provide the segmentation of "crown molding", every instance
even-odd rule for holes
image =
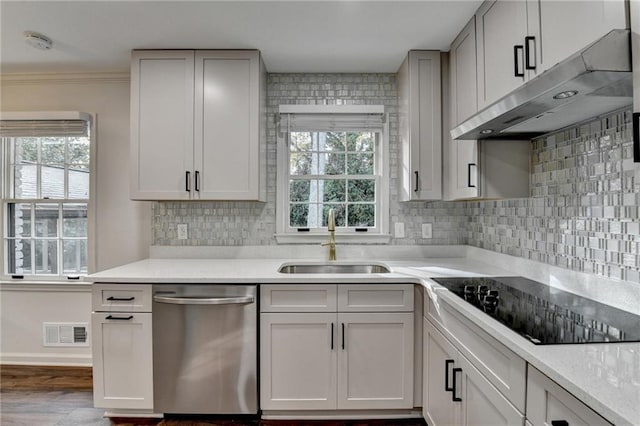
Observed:
[[[74,84],[97,83],[129,83],[131,75],[127,72],[88,72],[86,73],[22,73],[0,74],[0,81],[3,85],[42,84]]]

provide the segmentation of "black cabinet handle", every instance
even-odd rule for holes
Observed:
[[[342,350],[345,350],[345,324],[343,323],[341,323],[342,335]]]
[[[634,162],[640,162],[640,112],[635,112],[632,114],[633,132],[633,142]]]
[[[334,323],[331,323],[331,350],[335,349],[334,348]]]
[[[536,61],[531,61],[531,55],[532,51],[535,59],[535,53],[536,55],[535,47],[535,36],[525,36],[525,69],[530,70],[536,70]],[[531,42],[534,42],[533,46],[534,47],[530,48]]]
[[[448,359],[446,360],[445,361],[445,391],[453,391],[454,387],[450,385],[449,380],[449,366],[454,364],[454,360],[452,359]]]
[[[414,171],[415,177],[415,183],[414,192],[418,192],[419,188],[419,173],[418,171]]]
[[[191,191],[190,182],[190,171],[186,171],[185,189],[188,193],[189,192]]]
[[[199,192],[200,190],[199,179],[200,173],[199,171],[195,171],[195,191]]]
[[[471,168],[474,166],[476,166],[476,163],[468,163],[468,187],[471,188],[476,188],[476,185],[472,185],[471,182]]]
[[[109,315],[104,319],[109,320],[120,320],[127,321],[132,319],[135,318],[131,315],[127,317],[117,317],[110,315]]]
[[[110,297],[107,298],[107,301],[132,301],[136,298],[132,296],[133,297],[122,298],[110,296]]]
[[[452,401],[457,402],[463,401],[461,400],[463,399],[457,396],[456,395],[457,390],[456,387],[456,375],[458,372],[462,373],[462,368],[454,368],[452,369],[453,375],[452,398]]]
[[[564,420],[552,420],[551,423],[552,426],[569,426],[569,425],[568,421]]]
[[[518,52],[520,51],[520,54],[522,54],[524,47],[521,45],[514,45],[514,76],[517,77],[525,77],[524,70],[520,73],[519,56]]]

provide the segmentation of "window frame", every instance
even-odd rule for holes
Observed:
[[[376,139],[376,174],[372,176],[376,183],[376,227],[368,228],[366,232],[357,232],[355,228],[336,227],[336,239],[338,243],[383,244],[390,242],[389,225],[389,128],[387,116],[382,105],[280,105],[277,118],[277,147],[276,232],[275,237],[278,244],[307,243],[317,243],[324,242],[328,235],[327,227],[320,227],[301,232],[296,228],[289,226],[289,156],[290,152],[289,143],[289,133],[285,123],[280,123],[279,116],[283,114],[380,114],[384,117],[383,123],[379,131],[370,130],[378,135]]]
[[[96,190],[97,186],[96,171],[96,139],[96,118],[94,114],[72,111],[37,111],[33,112],[0,112],[0,120],[14,120],[18,121],[37,120],[82,120],[88,122],[89,152],[89,198],[77,199],[47,199],[41,198],[19,199],[7,197],[11,192],[10,186],[13,181],[10,177],[11,169],[9,165],[11,152],[10,144],[5,142],[9,137],[0,137],[0,173],[3,183],[0,187],[0,195],[2,195],[2,204],[0,208],[0,254],[1,264],[0,277],[3,282],[17,283],[62,284],[82,284],[82,277],[95,272],[96,258]],[[44,204],[46,203],[62,205],[67,204],[87,204],[87,273],[64,274],[64,265],[59,263],[59,273],[55,275],[24,274],[21,278],[15,278],[9,271],[7,247],[8,217],[8,204]],[[55,240],[63,240],[63,235],[58,235]],[[32,235],[29,239],[36,239]]]

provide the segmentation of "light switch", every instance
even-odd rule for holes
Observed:
[[[405,234],[404,223],[400,222],[394,224],[394,234],[395,238],[404,238],[405,236]]]
[[[430,223],[426,223],[422,224],[422,238],[425,239],[431,239],[432,237],[432,224]]]
[[[178,224],[177,227],[177,238],[180,240],[184,240],[188,239],[188,225],[186,224]]]

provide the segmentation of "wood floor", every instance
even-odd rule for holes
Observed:
[[[104,410],[93,408],[92,383],[91,369],[79,367],[47,367],[0,365],[0,426],[108,426],[112,425],[127,426],[149,425],[170,426],[330,426],[422,426],[426,424],[419,419],[403,420],[309,421],[281,421],[246,418],[194,417],[180,417],[160,419],[103,419]]]

